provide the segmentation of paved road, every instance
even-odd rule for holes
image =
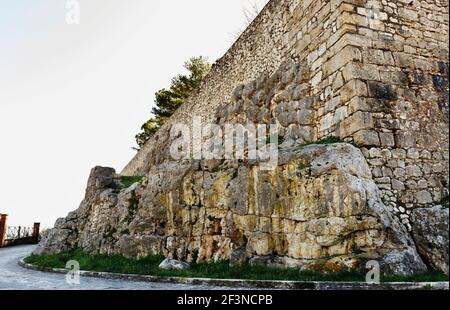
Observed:
[[[65,283],[65,275],[40,272],[26,269],[19,266],[18,263],[19,259],[26,256],[33,251],[35,246],[29,246],[27,245],[0,249],[0,290],[120,290],[188,290],[211,289],[230,289],[224,288],[175,284],[152,283],[105,279],[82,277],[79,285]]]

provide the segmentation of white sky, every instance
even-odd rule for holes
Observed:
[[[80,0],[81,18],[79,25],[66,25],[66,0],[0,0],[0,213],[9,213],[9,225],[31,226],[33,222],[41,222],[44,227],[52,227],[56,219],[77,208],[82,199],[90,169],[96,165],[113,167],[119,172],[133,156],[134,136],[150,113],[155,91],[168,85],[172,76],[181,72],[184,61],[193,56],[205,55],[213,62],[225,53],[231,44],[233,35],[245,22],[243,8],[255,3],[262,7],[268,0]]]

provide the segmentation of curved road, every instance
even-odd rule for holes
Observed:
[[[211,289],[225,289],[229,290],[230,288],[221,287],[199,286],[176,284],[150,283],[146,282],[128,281],[85,277],[81,277],[79,285],[66,283],[64,274],[55,274],[29,270],[19,266],[18,263],[19,259],[24,257],[31,253],[36,246],[26,246],[19,246],[0,249],[0,290],[120,290],[188,290]]]

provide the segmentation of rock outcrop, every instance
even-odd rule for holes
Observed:
[[[424,271],[426,267],[417,253],[413,241],[405,229],[382,202],[380,192],[373,180],[368,166],[361,152],[350,144],[316,145],[305,146],[291,143],[285,147],[281,146],[279,164],[273,171],[262,171],[257,164],[246,164],[235,161],[190,161],[168,162],[154,167],[144,179],[124,189],[120,177],[108,168],[94,168],[89,179],[86,197],[79,209],[64,219],[58,220],[55,227],[40,244],[37,253],[52,253],[77,247],[90,251],[104,253],[118,253],[131,257],[162,254],[166,257],[190,262],[227,261],[238,263],[247,260],[257,263],[327,271],[362,268],[367,260],[378,260],[386,273],[409,274]]]
[[[417,248],[420,253],[433,268],[441,271],[449,275],[449,209],[439,205],[432,208],[415,209],[412,215],[414,223],[414,228],[413,233]]]
[[[164,259],[159,266],[160,269],[169,270],[185,270],[190,268],[190,265],[184,262],[172,259]]]

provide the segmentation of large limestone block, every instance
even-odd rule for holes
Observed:
[[[449,275],[449,208],[444,209],[442,206],[436,206],[431,208],[422,208],[414,210],[412,214],[413,226],[413,233],[417,248],[420,253],[432,267]]]

